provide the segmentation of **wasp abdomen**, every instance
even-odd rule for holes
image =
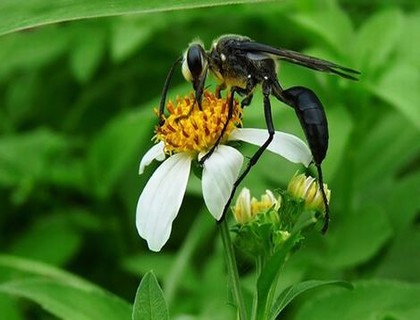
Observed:
[[[312,90],[304,87],[293,87],[283,91],[283,93],[290,105],[294,107],[296,113],[302,127],[316,164],[320,164],[325,158],[328,147],[329,134],[328,131],[328,125],[326,115],[322,103]]]

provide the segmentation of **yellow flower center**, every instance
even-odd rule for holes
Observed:
[[[211,93],[205,90],[200,110],[192,93],[190,97],[176,98],[176,105],[172,101],[168,101],[167,108],[169,112],[169,116],[164,116],[164,123],[155,129],[156,134],[155,138],[159,141],[163,141],[165,145],[165,152],[169,154],[181,152],[190,152],[197,153],[203,151],[207,151],[214,146],[221,134],[228,117],[229,101],[230,97],[218,99]],[[241,124],[241,117],[242,111],[237,100],[234,100],[233,114],[227,125],[226,129],[220,143],[225,142],[227,138],[234,128]]]

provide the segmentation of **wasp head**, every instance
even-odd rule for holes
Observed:
[[[203,47],[200,43],[192,43],[185,52],[183,57],[182,66],[182,71],[184,78],[188,81],[192,82],[195,93],[195,98],[197,102],[199,107],[201,108],[201,101],[203,93],[205,81],[208,69],[208,58],[206,53]]]

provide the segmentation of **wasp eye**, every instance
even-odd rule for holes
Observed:
[[[206,63],[205,52],[202,46],[198,44],[192,44],[187,50],[184,56],[182,67],[182,72],[185,78],[190,81],[193,81],[199,78],[202,74]]]

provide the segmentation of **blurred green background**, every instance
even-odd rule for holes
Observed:
[[[53,276],[37,270],[39,261],[44,268],[64,269],[94,283],[131,304],[142,275],[152,268],[160,280],[169,304],[171,319],[234,319],[229,303],[222,249],[214,222],[203,205],[199,180],[193,176],[169,241],[160,254],[151,253],[135,230],[135,208],[139,194],[153,171],[153,165],[142,177],[137,174],[139,161],[150,145],[157,120],[152,110],[157,107],[165,77],[171,65],[193,39],[198,37],[209,47],[213,39],[225,33],[244,34],[260,42],[318,56],[361,71],[360,81],[354,82],[284,63],[280,65],[279,78],[284,87],[302,85],[315,90],[325,106],[330,125],[330,148],[323,166],[325,178],[332,191],[330,228],[326,236],[314,235],[286,266],[280,286],[284,287],[304,279],[345,279],[355,283],[355,290],[324,288],[307,293],[287,308],[284,319],[336,319],[338,310],[346,310],[342,319],[420,319],[420,119],[420,13],[418,1],[369,1],[300,0],[222,6],[89,19],[57,23],[0,36],[0,253],[0,319],[55,319],[34,302],[49,310],[48,299],[72,299],[64,289],[47,287],[42,281]],[[243,184],[257,196],[267,188],[275,189],[285,185],[299,167],[266,153]],[[273,99],[273,111],[277,130],[303,135],[293,111]],[[261,97],[257,95],[251,106],[245,110],[244,126],[265,128]],[[177,71],[168,97],[187,94],[191,89]],[[247,285],[252,286],[252,264],[239,255],[240,271]],[[245,155],[251,156],[254,148],[244,148]],[[73,314],[66,319],[86,319]]]

